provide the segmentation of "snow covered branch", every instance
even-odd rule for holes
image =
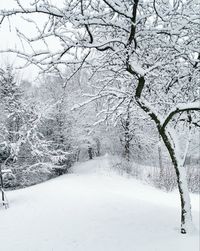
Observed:
[[[175,114],[187,111],[200,111],[200,101],[197,101],[195,102],[188,103],[178,104],[173,108],[171,110],[166,117],[162,125],[163,130],[171,120]]]
[[[54,7],[48,8],[50,7],[44,6],[35,6],[37,7],[22,9],[23,8],[8,10],[1,10],[0,13],[1,21],[0,19],[0,23],[1,25],[4,19],[4,18],[19,14],[27,14],[40,13],[49,15],[61,18],[63,18],[63,13],[56,8]]]

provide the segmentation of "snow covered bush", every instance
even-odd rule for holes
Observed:
[[[65,153],[65,154],[63,153],[62,155],[54,156],[52,156],[52,163],[55,165],[52,167],[52,171],[56,174],[54,175],[61,175],[67,173],[70,167],[71,167],[75,160],[75,154]]]
[[[5,142],[1,142],[0,145],[0,163],[2,163],[8,159],[10,155],[11,150],[8,144],[6,143],[8,142],[3,141]]]
[[[111,169],[119,174],[123,176],[131,176],[136,178],[141,179],[142,173],[142,169],[138,164],[131,162],[133,161],[128,161],[124,158],[122,158],[114,156],[110,158]]]
[[[21,187],[25,187],[43,182],[50,179],[51,178],[55,177],[55,176],[52,170],[52,164],[50,163],[38,163],[31,166],[24,166],[13,168],[16,178],[17,183],[17,187],[15,188]]]
[[[200,169],[199,165],[195,165],[197,166],[188,166],[187,168],[187,172],[188,182],[189,190],[194,193],[200,193]]]
[[[3,175],[2,174],[4,188],[12,188],[16,187],[17,183],[16,177],[12,172],[8,171],[9,172],[4,172]]]
[[[164,166],[162,170],[159,167],[155,166],[150,166],[144,165],[130,161],[125,160],[127,159],[116,157],[111,157],[110,160],[112,170],[123,176],[127,176],[136,178],[156,187],[165,191],[172,191],[177,188],[176,174],[173,168],[170,164]],[[198,166],[188,166],[187,169],[187,174],[188,180],[187,178],[188,183],[189,191],[193,193],[199,193],[200,191],[200,170]]]
[[[160,169],[161,168],[154,168],[152,173],[150,173],[148,179],[148,183],[152,184],[156,187],[163,190],[167,191],[171,191],[175,189],[177,186],[177,184],[175,172],[172,166],[167,166],[163,168],[162,173]]]

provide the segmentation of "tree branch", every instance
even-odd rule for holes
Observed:
[[[18,14],[27,14],[40,13],[49,15],[61,18],[65,17],[62,15],[64,14],[59,13],[59,12],[52,9],[49,9],[51,10],[45,8],[41,6],[42,7],[32,8],[23,9],[19,8],[21,9],[5,10],[1,10],[0,15],[1,17],[2,15],[2,18],[0,22],[0,24],[2,23],[5,17],[7,17]]]
[[[120,10],[121,9],[116,7],[118,6],[115,6],[115,8],[111,2],[113,1],[107,0],[103,0],[105,4],[109,6],[113,11],[127,18],[131,19],[132,18],[128,15],[124,13]]]
[[[166,117],[163,123],[162,128],[163,129],[165,129],[168,123],[169,123],[173,116],[181,112],[190,111],[200,111],[200,102],[198,101],[194,102],[193,102],[186,104],[179,104],[177,105],[173,108],[171,110]]]

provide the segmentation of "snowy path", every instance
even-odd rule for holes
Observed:
[[[0,206],[0,250],[3,251],[179,251],[199,251],[198,233],[191,236],[184,236],[179,233],[177,228],[179,225],[179,208],[177,205],[178,193],[165,193],[148,186],[144,185],[137,181],[121,177],[109,171],[108,162],[108,158],[104,157],[77,165],[73,169],[74,173],[60,177],[50,181],[31,187],[7,193],[10,203],[10,207],[7,211]],[[193,214],[196,226],[198,227],[199,196],[192,194]]]

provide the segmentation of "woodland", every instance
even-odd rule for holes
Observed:
[[[77,162],[95,159],[106,154],[113,157],[111,167],[121,175],[125,174],[168,192],[178,188],[179,195],[177,203],[181,205],[180,220],[181,225],[180,232],[187,235],[193,227],[190,199],[190,193],[199,193],[199,175],[200,108],[199,63],[200,59],[199,18],[199,1],[163,0],[64,0],[61,6],[55,1],[44,0],[24,1],[16,0],[14,7],[0,8],[0,35],[2,40],[4,29],[11,30],[15,36],[14,46],[0,49],[0,54],[11,60],[1,60],[0,69],[0,152],[1,178],[4,190],[13,190],[37,184],[64,174],[69,174],[73,165]],[[35,79],[21,77],[21,72],[37,72]],[[11,64],[13,55],[17,56],[16,62]]]

